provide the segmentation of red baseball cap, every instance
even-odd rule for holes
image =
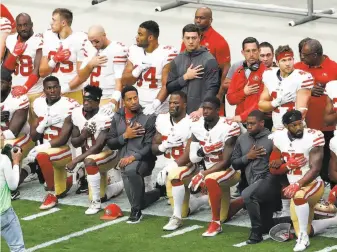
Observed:
[[[113,220],[123,216],[123,214],[120,208],[117,204],[111,204],[107,206],[106,206],[104,210],[104,215],[99,218],[102,220]]]

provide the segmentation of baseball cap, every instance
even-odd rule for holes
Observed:
[[[109,204],[109,205],[105,207],[104,211],[104,215],[99,218],[102,220],[113,220],[123,216],[123,214],[120,208],[117,204]]]

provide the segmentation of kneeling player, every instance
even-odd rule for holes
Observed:
[[[9,144],[19,146],[22,150],[25,157],[27,154],[34,145],[30,138],[29,131],[29,126],[27,121],[28,117],[29,105],[28,97],[24,95],[14,98],[11,93],[11,87],[12,81],[11,72],[2,66],[1,71],[1,105],[0,103],[1,111],[1,129],[4,140],[4,145]]]
[[[156,120],[156,128],[157,132],[153,140],[152,150],[154,154],[159,155],[164,154],[165,158],[165,167],[158,173],[157,182],[160,185],[166,185],[167,195],[173,208],[173,214],[168,223],[163,228],[164,230],[171,231],[176,229],[182,226],[182,217],[185,217],[199,208],[203,205],[208,203],[208,199],[207,195],[196,198],[197,197],[191,197],[187,187],[190,182],[191,178],[197,171],[196,166],[191,164],[189,160],[189,154],[187,146],[187,142],[191,135],[191,126],[192,122],[186,113],[187,99],[186,94],[180,91],[172,93],[169,99],[169,113],[165,114],[159,114]]]
[[[237,123],[219,117],[220,102],[216,97],[205,98],[203,105],[203,118],[192,124],[192,140],[190,145],[189,156],[192,163],[197,163],[203,160],[205,163],[205,170],[200,172],[193,177],[189,186],[194,192],[203,182],[207,188],[212,212],[212,220],[206,232],[203,233],[203,236],[214,236],[222,231],[221,222],[227,219],[230,202],[230,187],[236,184],[240,178],[240,173],[230,167],[230,158],[237,139],[241,132],[240,127]]]
[[[290,207],[291,217],[296,234],[298,238],[294,251],[303,251],[310,245],[309,236],[319,232],[325,228],[327,223],[319,221],[313,221],[314,213],[314,207],[324,193],[324,184],[319,175],[322,163],[323,155],[323,147],[325,143],[324,137],[321,131],[310,129],[304,129],[301,111],[293,110],[284,114],[283,119],[283,123],[287,129],[281,131],[277,131],[273,134],[274,152],[279,153],[280,158],[284,159],[284,163],[277,169],[279,174],[283,172],[287,174],[290,185],[284,189],[285,196],[291,199],[291,203]]]
[[[36,160],[42,172],[46,185],[46,190],[55,190],[56,195],[48,194],[45,198],[43,203],[40,207],[42,210],[54,207],[57,203],[59,198],[64,197],[72,185],[72,176],[68,176],[64,166],[71,161],[71,151],[67,143],[70,137],[72,128],[71,125],[71,113],[74,108],[80,106],[76,101],[65,97],[61,97],[61,87],[57,78],[53,76],[48,76],[43,82],[44,92],[45,96],[41,96],[34,101],[33,108],[33,121],[31,129],[32,140],[37,141],[43,138],[43,144],[39,145],[32,149],[28,155],[28,159],[32,161]]]
[[[71,142],[75,148],[82,146],[83,154],[75,158],[69,163],[67,165],[67,170],[72,171],[78,163],[83,161],[86,169],[89,186],[89,196],[91,199],[90,207],[86,210],[85,214],[91,215],[96,213],[101,210],[101,198],[106,200],[121,193],[123,186],[123,182],[119,171],[115,171],[114,175],[116,175],[119,179],[118,181],[107,186],[107,171],[117,166],[116,151],[112,151],[105,147],[106,140],[106,136],[111,124],[111,116],[103,115],[99,109],[99,105],[102,94],[102,89],[94,86],[87,86],[84,88],[83,105],[74,109],[72,113],[72,122],[73,128]]]

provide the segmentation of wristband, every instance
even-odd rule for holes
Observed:
[[[57,63],[52,59],[50,61],[49,59],[48,65],[50,68],[54,69]]]
[[[119,102],[119,101],[121,97],[121,92],[117,90],[116,89],[112,95],[111,99],[113,99],[118,102]]]
[[[7,68],[9,70],[14,71],[16,66],[16,62],[17,60],[16,56],[10,53],[9,55],[3,64],[3,66]]]

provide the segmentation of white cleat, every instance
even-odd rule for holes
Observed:
[[[98,213],[101,209],[101,202],[99,201],[91,201],[91,203],[89,207],[85,212],[86,215],[92,215]]]
[[[29,174],[24,180],[23,183],[26,183],[37,180],[38,178],[38,177],[37,173],[33,173]]]
[[[304,233],[300,233],[298,237],[297,242],[293,250],[294,251],[304,251],[310,244],[309,237],[308,235]]]
[[[168,231],[172,231],[177,229],[183,225],[182,220],[173,215],[170,219],[168,223],[163,227],[163,230]]]

